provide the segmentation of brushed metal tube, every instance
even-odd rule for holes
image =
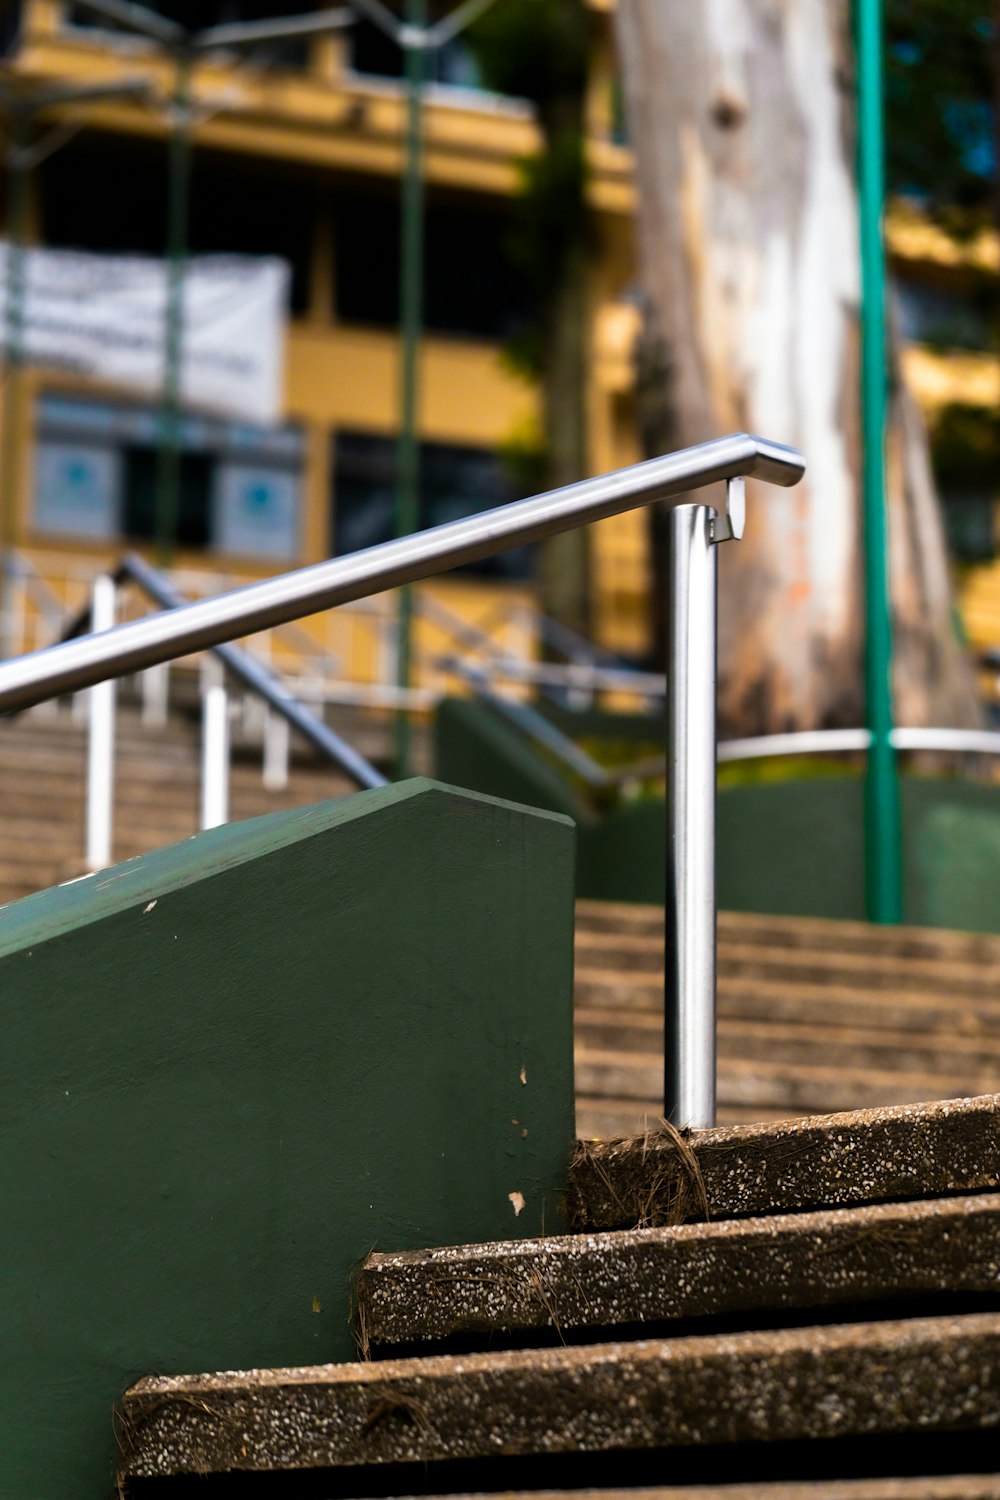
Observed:
[[[224,683],[214,683],[206,688],[203,695],[202,752],[201,828],[205,830],[223,825],[228,821],[230,758],[229,712],[229,695]]]
[[[799,452],[748,434],[736,434],[466,518],[120,626],[102,637],[88,636],[0,664],[0,713],[25,708],[56,694],[78,690],[111,675],[120,676],[322,610],[430,576],[467,563],[656,501],[680,496],[695,488],[744,474],[787,487],[799,481],[805,468]]]
[[[94,871],[108,867],[112,861],[112,848],[116,682],[111,679],[97,684],[90,689],[87,702],[88,733],[85,860],[88,870]],[[111,630],[115,625],[116,597],[115,581],[109,576],[101,575],[94,580],[92,596],[92,620],[94,633]]]
[[[217,661],[222,663],[229,675],[258,695],[277,714],[300,733],[325,756],[353,779],[360,788],[372,788],[386,784],[386,778],[372,766],[326,724],[322,717],[296,698],[284,680],[261,660],[243,648],[225,642],[211,648]],[[133,581],[154,601],[166,609],[190,607],[167,577],[136,554],[130,554],[121,563],[117,575],[120,582],[127,579]]]
[[[667,627],[667,834],[664,1115],[677,1128],[705,1129],[714,1125],[716,1113],[716,941],[715,862],[717,612],[717,551],[712,530],[717,513],[703,504],[677,506],[670,515],[667,575],[671,589]]]
[[[290,737],[288,721],[268,707],[265,711],[263,738],[263,757],[262,778],[264,787],[269,790],[282,790],[288,785],[290,764]]]

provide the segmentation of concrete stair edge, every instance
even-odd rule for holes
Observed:
[[[596,1329],[751,1313],[830,1308],[844,1303],[886,1305],[890,1318],[892,1301],[947,1293],[1000,1293],[1000,1193],[689,1224],[667,1228],[630,1230],[370,1255],[359,1273],[355,1296],[363,1323],[362,1347],[430,1343],[457,1335],[491,1337],[497,1333]]]
[[[1000,1093],[843,1112],[767,1124],[725,1126],[681,1136],[671,1128],[617,1141],[579,1142],[568,1176],[567,1201],[571,1228],[578,1232],[673,1224],[700,1218],[731,1218],[1000,1190]]]
[[[995,1392],[1000,1379],[1000,1313],[867,1324],[851,1324],[479,1354],[141,1380],[124,1395],[118,1417],[122,1479],[438,1462],[443,1460],[556,1455],[868,1436],[912,1430],[949,1432],[996,1427],[1000,1422]]]

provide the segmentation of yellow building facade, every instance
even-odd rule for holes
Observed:
[[[271,55],[206,54],[193,70],[191,251],[282,254],[294,271],[281,430],[259,435],[192,413],[184,460],[191,514],[176,561],[185,576],[208,587],[312,562],[385,536],[400,404],[398,313],[398,204],[406,125],[403,83],[366,62],[363,28],[353,27]],[[424,525],[510,496],[503,477],[505,450],[538,428],[539,394],[505,357],[507,322],[517,309],[500,253],[523,159],[540,145],[530,106],[467,86],[460,70],[426,89],[423,168],[427,191],[427,313],[420,365],[419,428],[428,496]],[[162,254],[165,241],[166,167],[175,64],[154,44],[99,27],[68,0],[26,0],[5,10],[6,74],[17,88],[144,82],[145,99],[53,108],[35,126],[41,151],[30,177],[30,239],[35,244]],[[156,404],[54,369],[27,368],[7,408],[8,489],[5,533],[29,568],[59,595],[132,544],[150,545],[149,498]],[[594,240],[588,314],[587,411],[590,472],[599,473],[639,460],[633,353],[636,335],[633,162],[618,130],[611,0],[590,0],[593,47],[587,136]],[[931,420],[964,402],[984,411],[1000,408],[1000,364],[994,352],[941,327],[1000,272],[995,234],[953,239],[904,206],[894,207],[889,224],[893,269],[904,300],[907,374]],[[593,528],[593,617],[600,645],[639,660],[650,650],[650,572],[645,515],[633,512]],[[530,648],[531,579],[515,558],[509,571],[439,580],[424,591],[459,617],[495,631],[509,619],[516,648]],[[1000,643],[1000,567],[985,556],[960,570],[968,630],[978,645]],[[102,524],[73,527],[72,507],[59,509],[59,468],[88,453],[108,484]],[[234,475],[249,475],[281,505],[281,523],[263,547],[225,517]],[[376,671],[377,646],[351,639],[352,671]],[[424,622],[426,652],[447,647],[447,632]]]
[[[396,296],[399,184],[404,161],[405,101],[401,79],[368,74],[359,66],[357,28],[300,45],[292,57],[207,56],[195,66],[190,87],[194,103],[191,250],[285,254],[293,263],[292,315],[287,337],[283,437],[262,438],[259,459],[267,472],[289,471],[293,496],[277,546],[261,556],[241,549],[224,526],[182,527],[177,565],[185,572],[248,578],[315,561],[366,539],[364,497],[372,515],[385,500],[401,398]],[[518,163],[540,143],[529,105],[450,82],[430,83],[425,102],[423,169],[427,192],[427,312],[420,364],[419,426],[426,482],[439,487],[425,522],[453,515],[462,484],[502,497],[503,450],[538,428],[538,392],[505,358],[504,311],[487,308],[503,272],[498,250],[519,180]],[[67,138],[30,176],[31,242],[43,245],[162,254],[168,136],[174,65],[155,44],[113,33],[64,0],[24,0],[16,27],[9,25],[6,69],[19,88],[145,81],[149,97],[52,109],[36,126],[38,139],[55,130]],[[22,377],[11,434],[12,506],[6,529],[21,557],[53,586],[150,538],[132,492],[147,489],[155,403],[129,403],[128,394],[54,370],[30,368]],[[613,63],[608,5],[593,0],[594,64],[589,113],[590,194],[597,244],[590,292],[587,409],[591,473],[638,459],[632,407],[633,183],[629,151],[615,140]],[[628,516],[595,529],[594,599],[604,645],[638,655],[646,648],[646,556],[642,516]],[[95,450],[101,430],[113,436],[118,493],[107,502],[103,534],[73,527],[73,517],[51,501],[58,455]],[[430,586],[436,597],[465,617],[492,627],[506,606],[531,603],[531,578],[513,568],[510,576],[452,577]],[[211,513],[232,457],[225,425],[191,415],[185,478]]]
[[[950,530],[963,622],[971,645],[979,651],[1000,646],[1000,533],[997,425],[1000,420],[1000,359],[995,346],[995,300],[1000,277],[1000,240],[992,225],[953,235],[908,204],[895,203],[888,217],[888,237],[904,342],[904,365],[907,379],[924,412],[935,456],[946,524]]]

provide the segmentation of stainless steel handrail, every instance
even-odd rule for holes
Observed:
[[[0,713],[24,708],[59,694],[76,690],[389,589],[657,501],[679,500],[695,489],[725,481],[724,503],[677,503],[671,514],[669,558],[673,587],[668,623],[667,772],[668,817],[665,1009],[665,1116],[677,1127],[706,1127],[715,1119],[715,784],[717,543],[742,535],[745,477],[789,487],[803,476],[805,463],[798,451],[747,434],[736,434],[375,547],[52,647],[0,665]]]
[[[0,664],[0,713],[27,707],[59,694],[88,687],[110,676],[122,676],[153,665],[436,574],[462,565],[657,501],[680,497],[693,489],[744,476],[783,486],[796,484],[804,472],[804,460],[796,450],[745,434],[737,434],[446,524],[337,559],[301,569],[118,627],[102,634],[55,646]]]

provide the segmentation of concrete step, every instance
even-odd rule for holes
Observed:
[[[659,1228],[443,1248],[396,1254],[371,1254],[360,1273],[356,1292],[364,1330],[364,1347],[429,1343],[458,1335],[489,1340],[503,1334],[548,1331],[558,1337],[576,1331],[789,1310],[804,1313],[845,1304],[879,1304],[888,1318],[899,1300],[988,1292],[1000,1299],[1000,1194],[982,1195]]]
[[[905,958],[949,958],[1000,965],[1000,936],[914,927],[876,927],[868,923],[828,918],[794,917],[725,911],[719,913],[719,935],[721,940],[779,948],[804,948],[810,952],[863,953],[873,952]],[[628,933],[663,939],[663,913],[660,907],[606,902],[582,901],[577,904],[577,927],[593,933]]]
[[[969,996],[908,991],[903,986],[888,992],[880,991],[876,1008],[868,991],[861,987],[754,979],[738,973],[720,977],[718,988],[719,1017],[795,1022],[811,1014],[841,1026],[942,1030],[971,1035],[994,1032],[1000,1028],[1000,987]],[[636,1014],[663,1015],[663,981],[660,975],[641,976],[577,966],[575,983],[577,1006],[626,1013],[629,1024]]]
[[[639,1487],[633,1488],[542,1490],[519,1491],[519,1500],[1000,1500],[1000,1475],[953,1474],[911,1478],[778,1482]],[[448,1500],[482,1500],[482,1496],[450,1496]],[[426,1500],[445,1500],[442,1495]]]
[[[906,926],[880,927],[866,922],[814,917],[778,916],[727,911],[719,916],[720,936],[726,941],[776,948],[800,948],[812,953],[826,952],[860,954],[873,953],[903,959],[949,959],[980,964],[1000,965],[1000,935]]]
[[[987,1061],[982,1067],[965,1067],[945,1056],[937,1069],[913,1071],[868,1069],[854,1063],[849,1068],[734,1057],[720,1050],[717,1071],[718,1096],[722,1102],[783,1109],[787,1115],[873,1107],[881,1103],[903,1104],[918,1103],[929,1098],[962,1098],[995,1090],[998,1070]],[[594,1050],[583,1044],[575,1048],[576,1087],[580,1098],[631,1098],[661,1114],[663,1094],[663,1063],[659,1054]]]
[[[872,931],[867,924],[722,913],[719,924],[719,1118],[722,1123],[917,1102],[929,1098],[964,1097],[992,1091],[1000,1085],[1000,938],[919,930]],[[580,1136],[636,1132],[658,1121],[662,1107],[663,918],[659,909],[581,901],[577,910],[576,966],[577,1126]]]
[[[984,1016],[976,1032],[958,1031],[948,1017],[936,1026],[927,1026],[927,1013],[917,1017],[925,1024],[913,1029],[906,1025],[906,1016],[895,1016],[895,1022],[880,1022],[882,1007],[872,1007],[867,1026],[845,1025],[841,1017],[816,1007],[805,1007],[792,1019],[752,1016],[731,1016],[724,1011],[718,1018],[719,1051],[743,1058],[770,1058],[779,1061],[829,1064],[920,1073],[948,1064],[981,1065],[1000,1064],[1000,1025],[993,1028]],[[663,1015],[640,1011],[625,1013],[580,1004],[576,999],[576,1036],[589,1047],[663,1055]],[[996,1079],[1000,1087],[1000,1067]]]
[[[1000,963],[946,956],[912,958],[884,952],[856,953],[737,942],[730,933],[719,940],[718,971],[721,980],[731,976],[811,984],[830,983],[874,990],[902,988],[931,994],[976,995],[985,991],[995,994],[1000,983]],[[660,939],[642,935],[595,933],[583,929],[576,934],[576,960],[589,971],[599,968],[658,977],[663,973],[663,945]]]
[[[139,1478],[487,1460],[494,1466],[510,1458],[709,1448],[749,1442],[848,1440],[900,1432],[958,1433],[995,1428],[1000,1380],[1000,1313],[802,1328],[636,1342],[210,1375],[155,1377],[140,1381],[122,1398],[119,1427],[122,1481]]]
[[[660,1128],[663,1107],[661,1102],[651,1099],[646,1101],[578,1095],[576,1109],[576,1127],[578,1138],[585,1140],[607,1140],[656,1132]],[[756,1104],[746,1105],[727,1099],[720,1099],[717,1114],[720,1125],[726,1125],[788,1120],[790,1109]]]
[[[880,1007],[870,1013],[868,1026],[832,1024],[828,1013],[807,1008],[794,1022],[720,1015],[717,1032],[720,1053],[742,1058],[787,1062],[794,1065],[849,1067],[888,1071],[933,1072],[944,1064],[949,1070],[993,1071],[996,1084],[1000,1088],[1000,1028],[983,1027],[976,1035],[959,1034],[949,1025],[935,1030],[885,1026]],[[663,1017],[643,1012],[632,1014],[577,1005],[575,1012],[576,1038],[589,1048],[662,1054]]]
[[[664,1226],[688,1222],[840,1208],[1000,1190],[1000,1093],[982,1097],[857,1111],[774,1123],[723,1127],[680,1136],[672,1129],[616,1142],[580,1143],[569,1171],[567,1199],[571,1228],[578,1232]]]
[[[114,836],[116,846],[139,841],[145,850],[189,836],[198,829],[200,792],[192,781],[176,784],[164,779],[145,788],[117,786],[114,801]],[[14,860],[36,855],[58,858],[81,849],[85,811],[83,797],[56,803],[48,797],[31,808],[25,805],[10,808],[0,795],[0,857]],[[345,794],[346,783],[302,776],[289,791],[269,792],[256,784],[246,785],[237,780],[230,785],[230,813],[234,821]]]

